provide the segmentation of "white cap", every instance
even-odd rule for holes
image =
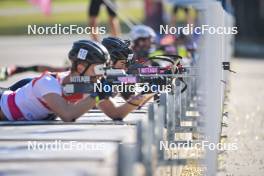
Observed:
[[[140,38],[149,38],[150,36],[151,40],[154,40],[156,38],[156,34],[154,30],[150,27],[145,25],[137,25],[133,27],[130,33],[130,36],[133,41],[134,41]]]

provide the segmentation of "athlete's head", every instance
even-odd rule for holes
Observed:
[[[113,37],[108,37],[103,39],[102,43],[107,49],[110,55],[111,59],[111,64],[113,68],[118,69],[127,69],[128,62],[132,59],[133,55],[133,52],[131,48],[130,50],[130,41],[117,38]]]
[[[133,45],[134,49],[136,50],[140,49],[141,50],[149,50],[154,41],[156,37],[156,33],[155,32],[151,27],[144,25],[137,25],[133,27],[130,33],[131,39],[132,37]]]
[[[92,76],[101,75],[103,67],[110,61],[110,56],[106,48],[101,44],[100,43],[89,40],[79,40],[81,41],[74,42],[73,46],[68,55],[69,58],[72,63],[71,71],[79,74],[80,75]]]

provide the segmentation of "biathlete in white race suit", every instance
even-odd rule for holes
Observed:
[[[69,83],[72,76],[87,76],[94,78],[93,82],[97,82],[102,73],[96,71],[110,61],[110,56],[108,51],[102,44],[88,40],[82,40],[74,43],[72,48],[69,53],[69,58],[72,64],[70,72],[57,73],[56,75],[52,73],[46,72],[39,77],[34,79],[27,84],[15,91],[8,90],[0,94],[0,120],[16,121],[25,120],[31,121],[32,120],[43,120],[47,119],[53,115],[58,116],[64,121],[70,122],[75,120],[92,108],[96,106],[96,99],[99,99],[99,103],[98,107],[107,115],[114,120],[119,120],[123,118],[132,111],[136,109],[151,98],[153,97],[153,94],[148,94],[133,96],[125,103],[117,108],[108,97],[111,97],[111,92],[95,92],[91,94],[82,94],[78,93],[70,95],[64,95],[62,89],[62,85]],[[103,105],[100,105],[103,101]]]

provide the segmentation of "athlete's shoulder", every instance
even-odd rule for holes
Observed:
[[[59,82],[62,82],[64,78],[68,76],[70,73],[70,71],[66,71],[64,72],[57,72],[56,77],[57,80],[59,80]]]
[[[40,77],[36,78],[32,81],[32,84],[34,91],[39,92],[42,96],[48,93],[56,93],[61,95],[61,85],[59,81],[51,74],[49,74],[45,73],[47,74],[42,74]]]
[[[47,72],[48,73],[44,73],[40,76],[32,80],[32,85],[34,86],[38,84],[45,84],[43,85],[50,83],[54,83],[58,82],[55,77],[51,74]]]

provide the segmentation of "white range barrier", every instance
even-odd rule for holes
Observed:
[[[220,142],[221,131],[221,127],[223,112],[223,106],[225,99],[226,86],[228,85],[228,71],[224,70],[223,66],[223,62],[229,63],[231,55],[231,44],[232,36],[228,35],[214,34],[215,35],[208,34],[204,34],[201,45],[204,46],[200,48],[200,58],[199,63],[202,68],[200,71],[201,81],[201,86],[199,92],[201,91],[204,104],[200,110],[204,117],[206,124],[205,122],[204,134],[208,142],[216,144]],[[207,24],[211,26],[232,27],[232,17],[227,14],[223,9],[220,2],[210,1],[212,2],[207,1],[201,13],[202,17],[202,24]],[[207,167],[206,175],[216,175],[217,169],[217,160],[218,150],[211,150],[208,148],[206,152],[205,163]]]
[[[195,72],[199,77],[184,78],[188,85],[187,91],[183,93],[180,92],[180,85],[177,85],[174,92],[160,95],[160,104],[153,103],[149,108],[149,116],[148,121],[144,123],[143,127],[141,156],[142,160],[140,160],[145,167],[146,175],[153,175],[159,166],[185,165],[189,162],[198,162],[202,166],[206,168],[204,174],[209,176],[216,175],[217,169],[217,164],[218,150],[211,150],[207,146],[204,157],[184,158],[169,158],[165,157],[166,150],[159,150],[160,141],[166,141],[169,143],[186,143],[188,140],[178,140],[174,138],[177,133],[191,133],[199,137],[192,138],[191,143],[201,142],[203,140],[216,145],[220,142],[223,115],[227,115],[224,111],[224,104],[226,97],[226,92],[228,88],[228,76],[230,69],[230,60],[232,52],[232,48],[233,35],[209,34],[208,33],[201,36],[198,53],[199,58],[196,66],[190,69],[189,73]],[[224,27],[228,28],[233,26],[233,18],[223,10],[221,3],[216,1],[204,1],[188,1],[187,5],[191,5],[199,11],[200,24],[205,24],[216,27]],[[183,121],[190,121],[195,122],[190,126],[182,126]],[[196,67],[200,68],[195,71]]]

